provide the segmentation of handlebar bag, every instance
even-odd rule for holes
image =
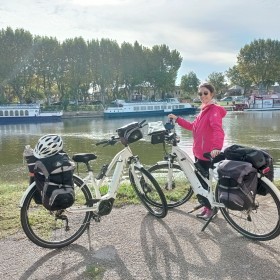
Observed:
[[[58,153],[58,154],[45,158],[37,160],[35,164],[34,171],[34,176],[37,188],[40,192],[42,197],[42,203],[46,209],[52,211],[65,209],[71,206],[74,202],[75,198],[73,176],[75,166],[73,162],[71,162],[67,154],[63,153]]]
[[[121,141],[124,145],[135,142],[143,138],[143,134],[141,130],[138,122],[134,122],[117,129],[116,131],[121,140]]]
[[[148,123],[148,135],[152,136],[151,137],[151,144],[155,144],[164,143],[165,138],[166,130],[161,120],[157,122],[152,122]]]
[[[253,167],[251,163],[239,161],[228,160],[224,160],[219,163],[217,168],[218,176],[218,192],[219,202],[223,203],[226,207],[230,209],[239,211],[253,209],[254,207],[255,196],[257,191],[258,179],[257,174],[257,170]]]

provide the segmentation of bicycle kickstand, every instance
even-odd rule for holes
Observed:
[[[201,230],[203,232],[215,216],[217,215],[218,209],[219,208],[215,207],[213,209],[213,214],[212,215],[207,221]]]
[[[193,209],[187,212],[188,214],[192,213],[197,210],[203,207],[204,206],[200,204],[200,205],[195,206]]]

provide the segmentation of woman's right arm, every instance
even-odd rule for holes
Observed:
[[[168,117],[169,118],[173,118],[171,119],[175,120],[176,123],[178,123],[178,125],[188,130],[192,130],[193,128],[193,123],[190,122],[180,117],[173,114],[169,114]]]

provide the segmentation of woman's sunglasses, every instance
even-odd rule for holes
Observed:
[[[201,93],[203,92],[198,92],[199,97],[200,96],[204,95],[207,96],[209,92],[208,92],[204,91],[206,92]]]

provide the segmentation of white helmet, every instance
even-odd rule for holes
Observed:
[[[62,139],[59,135],[53,134],[47,134],[49,135],[45,135],[40,138],[34,149],[34,156],[39,159],[48,157],[53,155],[63,150],[63,143]]]

